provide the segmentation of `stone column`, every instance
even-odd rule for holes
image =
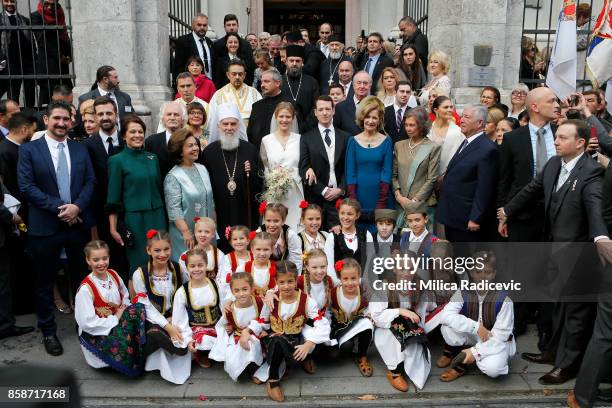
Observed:
[[[234,14],[238,17],[239,23],[239,33],[244,37],[248,32],[246,31],[252,28],[249,25],[249,18],[247,14],[247,9],[250,5],[249,0],[205,0],[202,2],[203,8],[206,4],[205,12],[209,17],[209,26],[213,28],[218,38],[224,37],[225,33],[223,26],[223,19],[226,14]]]
[[[478,103],[481,87],[469,86],[469,69],[477,66],[474,63],[474,45],[488,45],[494,47],[490,65],[495,71],[490,84],[502,90],[502,102],[508,103],[507,96],[514,83],[519,80],[520,38],[523,2],[519,0],[462,0],[451,2],[444,0],[429,0],[428,40],[430,53],[434,50],[439,49],[449,54],[451,61],[451,69],[449,73],[453,87],[453,95],[457,105],[462,106],[472,103]]]
[[[172,93],[169,87],[169,65],[168,2],[161,0],[156,1],[144,0],[105,0],[105,16],[100,15],[100,2],[96,0],[81,0],[72,2],[73,41],[76,81],[75,96],[87,92],[94,81],[97,68],[102,65],[111,65],[117,69],[121,83],[121,90],[131,95],[133,104],[137,114],[142,115],[147,125],[147,133],[154,133],[157,126],[159,108],[162,102],[171,99]]]

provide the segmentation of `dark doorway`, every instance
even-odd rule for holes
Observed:
[[[345,0],[328,0],[320,1],[300,0],[294,1],[264,0],[264,30],[274,34],[281,34],[286,31],[291,31],[303,28],[308,30],[311,43],[317,42],[318,36],[318,26],[324,22],[328,22],[332,24],[334,32],[344,37],[345,17]]]

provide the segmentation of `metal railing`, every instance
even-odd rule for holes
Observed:
[[[194,16],[201,11],[201,0],[169,0],[169,10],[168,14],[169,20],[169,28],[170,38],[174,40],[181,36],[191,32],[191,22]]]
[[[74,78],[72,41],[71,10],[70,1],[51,3],[27,0],[27,7],[23,1],[4,2],[0,15],[0,98],[7,98],[22,102],[23,106],[33,108],[45,105],[50,101],[55,85],[64,84],[72,88]]]
[[[422,32],[427,36],[428,24],[428,0],[404,0],[404,16],[409,16],[413,18],[417,23],[417,25]]]

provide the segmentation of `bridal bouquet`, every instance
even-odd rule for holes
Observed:
[[[279,166],[269,172],[265,178],[265,182],[266,190],[264,194],[264,199],[269,202],[277,202],[281,201],[285,198],[293,183],[293,177],[287,169],[281,166]]]

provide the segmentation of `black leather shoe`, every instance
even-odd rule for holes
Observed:
[[[63,349],[62,345],[56,335],[52,335],[52,336],[43,337],[43,342],[47,353],[53,356],[59,356],[59,355],[63,354]]]
[[[526,361],[538,364],[545,364],[554,365],[554,356],[549,353],[543,352],[545,353],[522,353],[521,356]]]
[[[34,331],[34,327],[28,326],[16,326],[14,325],[10,327],[1,331],[0,332],[0,339],[2,339],[10,337],[20,336]]]
[[[539,378],[538,382],[543,385],[555,385],[562,384],[576,377],[576,370],[565,369],[554,367],[550,372]]]

